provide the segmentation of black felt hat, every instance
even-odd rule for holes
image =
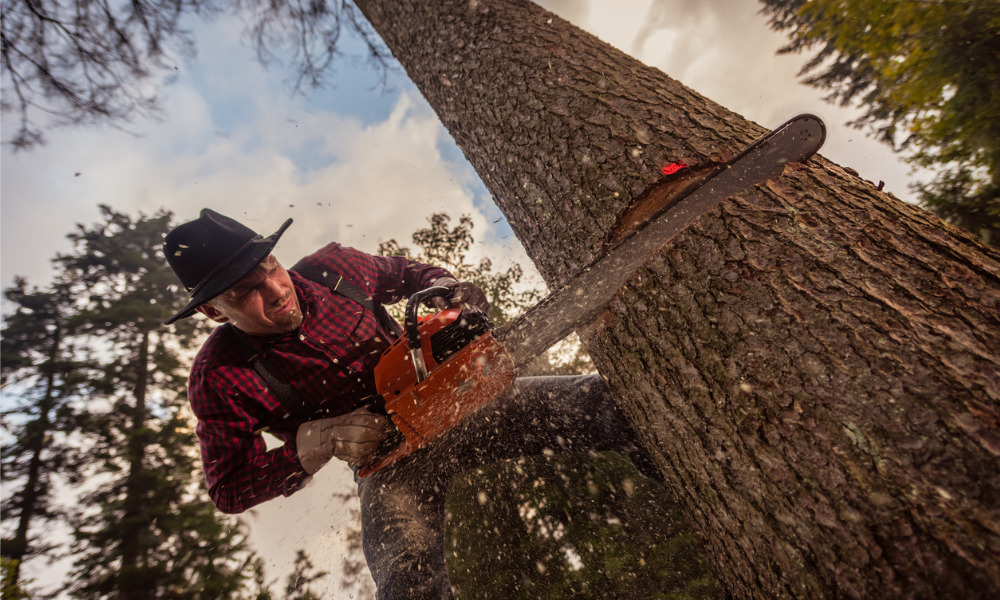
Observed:
[[[167,234],[164,241],[164,253],[170,266],[190,295],[191,301],[180,311],[166,320],[165,325],[192,315],[197,307],[222,293],[238,281],[268,256],[280,237],[292,222],[289,218],[274,234],[265,238],[235,220],[206,208],[202,210],[198,219],[179,225]]]

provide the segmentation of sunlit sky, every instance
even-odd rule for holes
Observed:
[[[390,78],[388,91],[375,89],[376,80],[369,71],[345,61],[339,64],[336,86],[302,96],[292,94],[280,64],[263,69],[244,40],[241,22],[219,19],[196,29],[197,58],[177,58],[175,79],[162,90],[164,113],[156,120],[142,119],[116,127],[52,130],[45,146],[15,154],[3,147],[0,183],[2,238],[0,276],[7,287],[17,274],[44,285],[50,276],[50,259],[71,249],[65,237],[79,223],[98,223],[100,203],[133,214],[169,208],[179,222],[193,219],[204,206],[237,218],[266,236],[290,216],[296,220],[275,251],[286,265],[331,240],[374,252],[379,241],[393,238],[408,244],[410,235],[433,212],[473,216],[477,243],[474,254],[519,261],[527,261],[482,184],[417,90],[399,70]],[[829,129],[824,155],[874,181],[885,180],[886,190],[909,200],[910,169],[889,148],[844,125],[855,113],[823,102],[823,93],[796,83],[804,56],[775,54],[786,40],[768,29],[756,3],[745,0],[617,0],[611,3],[582,0],[541,0],[539,4],[755,122],[770,128],[803,111],[821,115]],[[330,492],[354,485],[346,468],[331,465],[320,472],[312,486],[290,498],[274,501],[247,514],[254,541],[264,555],[273,578],[283,578],[298,548],[306,548],[319,568],[330,570],[328,594],[335,594],[346,508],[327,502]]]

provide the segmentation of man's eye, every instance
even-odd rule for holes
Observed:
[[[238,301],[242,301],[247,299],[251,296],[255,289],[256,288],[248,288],[248,289],[237,291],[233,294],[234,299]]]

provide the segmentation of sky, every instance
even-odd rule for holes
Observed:
[[[57,253],[71,251],[66,236],[79,223],[91,225],[100,221],[100,203],[134,215],[169,208],[178,222],[194,219],[204,206],[236,218],[266,236],[290,216],[296,221],[274,252],[287,265],[331,240],[374,253],[379,241],[394,239],[409,245],[409,235],[433,212],[472,216],[477,243],[471,255],[531,265],[477,176],[416,89],[400,71],[390,78],[389,91],[379,90],[371,72],[350,63],[340,63],[335,87],[304,95],[293,95],[280,65],[262,69],[245,40],[240,22],[219,19],[197,29],[197,58],[178,58],[174,79],[162,92],[164,113],[154,120],[142,119],[116,127],[49,130],[47,145],[15,154],[5,145],[0,156],[0,277],[6,288],[17,274],[40,286],[51,277],[50,261]],[[805,55],[775,55],[786,39],[768,29],[757,3],[746,0],[539,0],[539,4],[727,107],[768,128],[804,111],[817,114],[827,122],[828,135],[823,154],[908,201],[912,172],[891,149],[844,125],[857,114],[822,101],[823,93],[797,83]],[[328,594],[335,595],[345,527],[350,524],[349,507],[329,504],[329,494],[353,486],[349,469],[336,464],[325,467],[305,490],[289,498],[272,501],[244,515],[272,578],[283,578],[298,548],[305,548],[319,568],[330,570]],[[54,571],[33,567],[47,579]]]

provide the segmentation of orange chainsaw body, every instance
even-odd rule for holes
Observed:
[[[467,343],[465,338],[473,336],[462,330],[467,328],[461,309],[451,308],[430,316],[420,318],[418,328],[422,354],[428,373],[424,381],[419,381],[412,359],[407,335],[397,339],[383,354],[374,371],[377,393],[382,396],[386,410],[406,440],[359,471],[359,476],[364,477],[427,445],[478,408],[501,395],[515,379],[514,362],[489,330],[478,334]]]

